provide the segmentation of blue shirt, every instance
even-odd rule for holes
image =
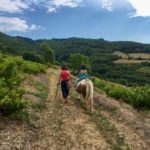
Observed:
[[[90,77],[85,73],[79,73],[78,78],[81,79],[86,79]]]

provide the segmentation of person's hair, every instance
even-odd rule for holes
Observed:
[[[61,70],[68,70],[68,66],[67,65],[63,65],[61,68]]]
[[[86,65],[81,65],[80,68],[80,70],[86,70],[86,68],[87,70]]]

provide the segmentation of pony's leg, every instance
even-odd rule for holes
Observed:
[[[86,101],[86,106],[87,110],[93,112],[93,101],[90,99]]]
[[[78,94],[77,99],[80,100],[81,98],[81,94]]]
[[[94,88],[92,82],[89,82],[88,88],[90,89],[88,91],[89,93],[87,101],[87,106],[90,111],[93,112],[93,100]]]
[[[90,101],[88,100],[86,100],[85,103],[86,110],[89,111],[90,109],[89,105],[90,107]]]
[[[90,101],[91,111],[92,113],[93,111],[93,97]]]
[[[91,112],[93,112],[93,101],[94,89],[93,85],[91,85],[91,95],[90,99],[91,105],[90,104],[91,108]]]

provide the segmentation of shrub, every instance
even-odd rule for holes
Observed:
[[[43,60],[42,56],[39,55],[34,52],[27,52],[23,54],[23,57],[26,61],[27,60],[40,63],[44,63],[44,58]]]
[[[102,80],[97,78],[93,78],[92,80],[97,87],[104,91],[110,96],[116,99],[121,99],[137,108],[141,108],[150,109],[150,86],[148,85],[143,86],[139,87],[140,86],[134,87],[128,87],[118,84]]]
[[[0,95],[0,111],[5,114],[9,114],[18,113],[20,112],[27,107],[27,102],[23,97],[24,93],[24,89],[21,86],[21,84],[24,78],[24,73],[35,73],[46,72],[47,68],[47,66],[42,64],[32,62],[23,60],[21,57],[17,57],[5,55],[0,53]]]
[[[47,69],[47,66],[42,64],[32,62],[28,61],[25,61],[23,65],[22,64],[23,72],[28,73],[34,73],[32,74],[41,73],[39,72],[45,73]]]
[[[22,89],[20,85],[22,81],[23,80],[22,75],[19,71],[19,69],[16,63],[12,58],[9,57],[7,58],[8,57],[1,59],[2,63],[0,65],[0,111],[4,113],[8,114],[20,111],[26,107],[27,106],[27,102],[23,99],[24,90]]]

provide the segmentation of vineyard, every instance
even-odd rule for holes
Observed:
[[[0,54],[0,96],[0,111],[4,114],[10,114],[19,112],[26,108],[28,104],[28,102],[23,96],[25,92],[25,91],[21,85],[25,78],[25,74],[27,73],[29,74],[30,73],[35,74],[41,72],[46,72],[47,68],[45,65],[40,64],[28,61],[23,60],[21,57],[9,56],[4,54]]]
[[[23,95],[26,93],[21,85],[25,78],[25,74],[36,74],[42,72],[46,72],[47,68],[47,66],[45,65],[29,61],[26,61],[19,56],[11,56],[3,54],[0,54],[0,63],[1,61],[0,68],[0,111],[5,114],[11,114],[17,112],[18,112],[26,108],[28,104],[28,101],[23,98]],[[137,108],[148,109],[150,109],[150,98],[149,100],[150,94],[150,87],[149,85],[133,87],[128,87],[118,84],[111,82],[106,81],[98,78],[93,77],[93,81],[96,87],[97,87],[104,91],[110,96],[116,99],[122,100],[128,103]]]
[[[150,106],[150,86],[148,85],[136,87],[128,87],[94,77],[92,79],[95,86],[107,93],[107,95],[102,92],[95,91],[94,104],[94,113],[91,113],[84,110],[83,100],[78,101],[74,88],[71,88],[70,93],[70,97],[67,103],[64,103],[61,93],[60,86],[58,89],[57,98],[55,99],[59,74],[58,66],[53,66],[49,68],[45,65],[29,61],[25,61],[22,57],[0,54],[0,117],[1,121],[0,126],[0,146],[2,150],[13,149],[11,150],[20,149],[39,149],[48,150],[50,145],[52,149],[60,149],[64,150],[69,149],[100,149],[104,150],[119,149],[148,149],[150,144],[149,142],[150,134],[149,112],[144,114],[132,107],[149,110]],[[115,101],[110,97],[127,102],[125,103],[121,102]],[[132,106],[127,105],[126,103],[131,104]]]
[[[102,91],[106,92],[106,94],[118,100],[122,100],[127,103],[130,104],[136,108],[146,109],[150,109],[150,87],[149,85],[133,87],[128,87],[118,84],[111,82],[110,82],[96,78],[94,78],[92,79],[96,87],[100,88]]]

